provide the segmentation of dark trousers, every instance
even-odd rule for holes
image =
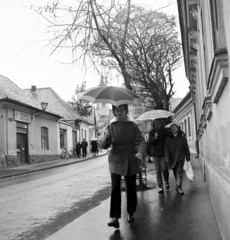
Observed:
[[[113,174],[111,174],[112,187],[111,192],[110,212],[110,218],[121,218],[121,175]],[[126,187],[127,205],[127,213],[132,214],[136,211],[137,201],[136,182],[136,175],[132,175],[134,176],[125,176]]]
[[[86,157],[87,153],[87,149],[86,148],[82,148],[82,151],[83,157]]]
[[[172,169],[173,171],[174,176],[177,183],[177,186],[181,188],[182,188],[183,171],[184,160],[180,160],[182,161],[177,162],[174,168]]]

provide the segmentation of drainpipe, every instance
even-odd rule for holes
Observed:
[[[194,105],[195,122],[196,134],[196,148],[197,156],[194,158],[199,158],[199,144],[197,134],[197,121],[196,110],[196,106],[195,101],[193,105]]]
[[[9,149],[8,142],[8,136],[9,132],[8,134],[9,129],[7,128],[9,128],[8,123],[8,108],[6,105],[6,121],[5,119],[6,123],[5,121],[6,127],[6,136],[5,140],[6,138],[5,150],[6,151],[5,154],[7,157],[9,153],[8,151]]]
[[[80,144],[82,142],[81,129],[81,122],[79,122],[79,138]]]

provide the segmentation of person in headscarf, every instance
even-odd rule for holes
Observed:
[[[134,222],[134,214],[136,210],[137,204],[136,179],[136,175],[140,172],[140,165],[139,160],[142,160],[145,155],[146,151],[146,143],[144,138],[138,126],[128,115],[128,104],[124,104],[117,107],[114,105],[112,109],[114,116],[110,123],[107,127],[106,132],[102,140],[101,144],[102,148],[106,149],[111,147],[108,157],[109,163],[109,170],[111,174],[111,181],[112,185],[111,190],[110,215],[111,220],[107,225],[111,227],[119,228],[119,220],[121,217],[121,177],[124,176],[126,184],[127,196],[127,221],[130,223]]]
[[[77,157],[80,157],[81,155],[81,143],[79,142],[77,142],[75,149]]]
[[[165,142],[165,158],[169,169],[170,167],[173,171],[174,176],[176,181],[176,185],[175,188],[178,192],[180,195],[184,195],[184,191],[182,190],[183,172],[183,168],[186,157],[186,161],[190,161],[190,153],[186,137],[183,134],[179,127],[179,125],[177,122],[173,122],[169,125],[170,129],[170,133]]]

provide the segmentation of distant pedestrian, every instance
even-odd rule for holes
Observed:
[[[79,142],[77,142],[75,150],[76,152],[77,157],[80,157],[81,155],[81,143]]]
[[[83,158],[86,157],[87,153],[88,142],[84,139],[86,138],[83,138],[83,140],[81,144],[82,150]]]
[[[97,150],[96,154],[98,157],[99,151],[101,151],[100,146],[100,144],[97,140]]]
[[[112,110],[115,117],[111,121],[109,125],[107,126],[106,133],[102,140],[101,145],[105,150],[111,147],[108,157],[109,163],[109,170],[111,174],[111,191],[110,212],[110,216],[111,220],[108,224],[109,227],[119,228],[119,218],[121,218],[121,178],[123,175],[126,183],[127,197],[127,221],[130,223],[134,222],[134,214],[136,210],[137,204],[136,179],[136,176],[140,171],[139,159],[143,159],[146,149],[146,143],[144,138],[137,124],[132,120],[131,120],[127,114],[128,112],[128,104],[124,104],[117,107],[112,105]]]
[[[160,194],[164,192],[164,189],[163,178],[165,182],[165,188],[168,192],[170,187],[169,182],[169,173],[165,159],[164,147],[165,141],[168,136],[168,130],[165,129],[163,122],[159,119],[155,119],[153,122],[153,128],[150,132],[149,134],[148,143],[150,146],[151,157],[153,157],[154,165],[155,163],[156,174],[158,189],[158,193]]]
[[[91,141],[91,151],[94,157],[95,157],[98,152],[98,145],[96,139],[95,141]]]
[[[168,163],[168,167],[172,169],[176,181],[176,185],[175,188],[179,193],[180,195],[184,195],[184,193],[182,189],[183,171],[183,167],[186,157],[186,161],[190,161],[190,153],[186,137],[185,138],[183,134],[179,127],[178,123],[173,122],[170,126],[170,133],[168,138],[166,139],[165,144],[165,152],[166,162]]]

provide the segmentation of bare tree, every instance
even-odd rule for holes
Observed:
[[[126,88],[132,90],[132,86],[131,84],[132,78],[127,67],[127,60],[125,55],[127,38],[129,30],[130,18],[131,0],[124,0],[125,4],[122,15],[123,21],[118,24],[113,20],[121,8],[121,4],[119,4],[119,0],[99,1],[95,0],[76,0],[76,6],[68,6],[61,4],[60,0],[56,0],[52,3],[48,3],[44,6],[36,6],[32,5],[31,8],[45,18],[49,24],[49,31],[55,35],[49,42],[54,48],[53,52],[59,48],[70,48],[72,52],[74,61],[83,60],[85,63],[87,56],[95,64],[103,64],[100,58],[92,59],[91,51],[91,47],[94,42],[97,41],[99,36],[110,52],[110,53],[116,61],[120,69],[120,71],[123,77]],[[119,45],[114,45],[115,39],[110,37],[111,26],[112,22],[116,24],[120,31],[121,40]]]
[[[77,86],[75,90],[75,95],[73,96],[72,97],[73,102],[71,102],[72,106],[77,113],[82,117],[82,116],[87,117],[92,115],[92,105],[89,104],[88,101],[83,100],[79,100],[78,95],[80,93],[85,91],[86,86],[86,82],[82,82],[82,84]]]
[[[131,88],[145,99],[147,109],[164,109],[169,110],[169,102],[174,93],[173,88],[173,84],[172,73],[176,68],[180,66],[182,58],[181,45],[178,39],[178,34],[176,30],[176,24],[175,17],[173,16],[162,13],[149,10],[148,11],[143,8],[135,6],[132,6],[130,10],[129,19],[129,30],[126,36],[125,48],[124,52],[119,51],[119,47],[122,43],[123,30],[118,26],[123,24],[125,20],[125,15],[126,9],[121,8],[111,24],[107,39],[112,39],[114,48],[117,49],[117,55],[125,59],[125,66],[126,74],[129,76]],[[103,65],[104,65],[111,69],[115,69],[123,74],[120,67],[108,48],[99,35],[98,34],[98,39],[92,44],[91,55],[97,58],[100,57]]]

